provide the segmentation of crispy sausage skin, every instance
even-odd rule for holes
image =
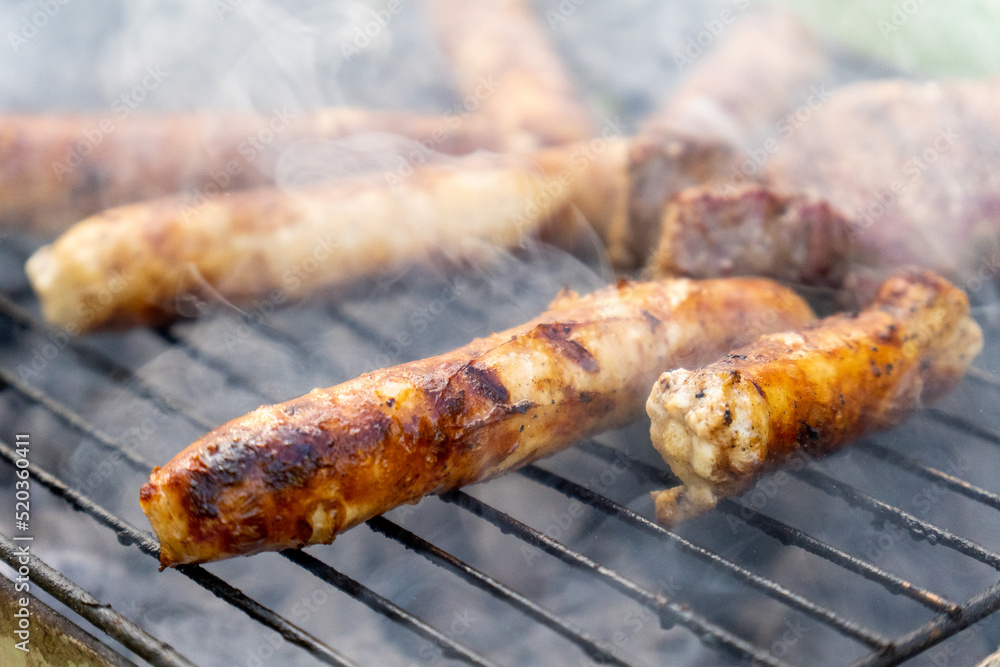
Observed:
[[[982,346],[982,333],[970,316],[966,294],[930,271],[904,270],[884,283],[875,301],[858,315],[835,315],[796,332],[770,334],[700,370],[676,370],[664,373],[657,381],[647,403],[653,443],[684,485],[653,494],[658,522],[670,526],[714,507],[720,498],[744,492],[762,474],[801,452],[814,456],[832,452],[867,433],[896,426],[924,401],[930,401],[954,387]]]
[[[809,306],[791,291],[764,279],[674,280],[644,283],[620,283],[581,298],[565,292],[537,319],[438,356],[368,373],[348,382],[280,404],[263,407],[213,430],[153,473],[139,495],[141,504],[160,540],[162,567],[332,541],[336,534],[396,506],[493,477],[559,451],[587,434],[627,423],[641,414],[648,388],[665,368],[702,364],[764,332],[800,327],[813,317]]]

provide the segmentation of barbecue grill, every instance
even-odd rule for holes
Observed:
[[[18,433],[29,437],[31,524],[18,531],[12,512],[0,519],[0,570],[16,580],[19,548],[31,544],[31,591],[67,624],[87,627],[108,650],[156,665],[471,664],[806,665],[971,664],[1000,645],[1000,534],[995,530],[1000,502],[994,471],[999,457],[1000,337],[988,282],[972,295],[987,344],[974,369],[952,395],[889,433],[874,436],[827,460],[800,459],[738,498],[672,531],[656,526],[647,492],[677,483],[651,448],[645,423],[603,435],[505,477],[392,511],[338,537],[335,544],[157,572],[158,544],[138,506],[138,490],[152,468],[219,423],[256,407],[344,381],[364,371],[440,352],[534,317],[564,284],[586,292],[611,279],[604,268],[541,244],[478,259],[475,266],[409,270],[367,282],[312,304],[276,304],[265,297],[245,309],[193,299],[182,310],[200,317],[160,328],[74,338],[46,326],[20,267],[40,241],[17,233],[0,239],[0,489],[4,507],[14,508]],[[636,97],[630,113],[640,116],[653,102]],[[13,644],[11,619],[4,615],[0,637]]]
[[[30,433],[34,552],[30,567],[33,584],[137,657],[162,665],[223,658],[243,665],[301,648],[272,664],[371,662],[373,656],[412,656],[403,663],[515,664],[534,659],[569,664],[658,664],[675,656],[696,663],[893,665],[956,636],[958,650],[974,655],[996,641],[995,626],[961,632],[1000,608],[1000,558],[992,531],[976,525],[1000,509],[1000,499],[981,478],[1000,440],[989,406],[1000,390],[989,371],[975,371],[946,405],[925,410],[905,426],[825,462],[804,461],[680,530],[668,532],[649,521],[648,490],[676,482],[648,456],[650,448],[640,426],[600,438],[507,477],[389,513],[323,547],[155,573],[158,545],[138,512],[134,495],[153,464],[165,461],[177,433],[204,431],[214,424],[209,396],[232,396],[241,409],[278,398],[261,378],[267,360],[282,356],[338,382],[360,371],[338,348],[369,366],[391,347],[403,323],[423,307],[436,311],[436,335],[417,336],[405,356],[423,356],[423,345],[445,349],[469,336],[462,320],[483,328],[526,307],[514,295],[544,293],[542,282],[586,282],[578,265],[557,253],[498,259],[506,275],[514,262],[528,277],[512,287],[489,273],[476,277],[412,273],[322,308],[289,307],[264,315],[222,312],[160,330],[71,341],[41,322],[25,284],[10,279],[0,303],[4,341],[2,363],[4,494],[12,497],[16,433]],[[183,577],[205,590],[186,586],[184,606],[207,606],[213,615],[245,615],[263,627],[247,636],[197,636],[190,624],[169,629],[179,614],[159,588],[179,586]],[[0,547],[5,562],[16,570],[17,532],[5,526]],[[365,623],[386,634],[378,648],[355,636]],[[184,384],[156,364],[168,363],[198,382]],[[355,621],[323,622],[333,607]],[[263,640],[264,626],[281,635],[283,642]],[[206,642],[236,644],[203,654]],[[25,259],[8,247],[5,265]],[[331,344],[310,335],[321,330],[338,342]],[[122,576],[133,583],[120,586],[102,579]],[[482,303],[494,303],[498,313],[481,312]],[[36,350],[47,363],[36,371]],[[219,609],[212,594],[231,606]],[[443,305],[441,293],[458,295]]]

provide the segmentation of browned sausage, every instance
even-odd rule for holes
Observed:
[[[647,402],[653,443],[684,485],[653,494],[658,521],[669,526],[714,507],[720,498],[744,492],[761,475],[801,451],[813,456],[832,452],[869,432],[894,427],[923,402],[932,400],[955,386],[982,345],[982,333],[969,314],[969,301],[963,292],[932,272],[913,270],[892,277],[882,287],[875,301],[859,315],[837,314],[797,332],[771,334],[700,370],[675,370],[662,374]]]
[[[584,297],[564,293],[537,319],[439,356],[368,373],[332,388],[315,390],[301,398],[255,410],[210,432],[153,473],[141,492],[140,502],[161,542],[162,567],[332,541],[336,534],[396,506],[493,477],[563,449],[588,434],[627,423],[639,415],[650,386],[665,368],[701,364],[763,332],[798,327],[813,317],[808,305],[792,292],[764,279],[621,283]]]
[[[344,108],[307,112],[279,109],[268,115],[228,112],[136,114],[120,120],[113,115],[0,115],[0,225],[24,228],[49,237],[91,214],[127,203],[185,192],[189,201],[196,202],[217,193],[273,183],[274,166],[283,149],[297,141],[337,139],[361,132],[386,132],[428,143],[438,152],[459,154],[480,148],[496,150],[501,147],[497,134],[476,117],[432,118],[405,112],[361,110]]]
[[[457,89],[464,98],[463,109],[476,109],[503,137],[506,150],[520,152],[587,139],[595,134],[596,128],[558,55],[525,0],[428,0],[427,6],[439,39],[452,64]]]
[[[443,256],[473,259],[484,246],[512,247],[536,231],[549,214],[562,204],[571,191],[522,157],[469,155],[444,164],[422,165],[406,178],[389,183],[382,174],[364,175],[289,191],[272,188],[253,189],[212,198],[195,207],[181,197],[171,197],[114,208],[91,217],[72,227],[52,244],[39,249],[27,262],[26,270],[48,320],[75,333],[163,321],[175,315],[179,296],[192,292],[242,305],[278,289],[286,299],[297,299],[408,264]]]

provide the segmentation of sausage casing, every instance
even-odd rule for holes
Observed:
[[[407,177],[388,182],[383,175],[362,175],[295,189],[259,188],[214,197],[195,207],[177,196],[118,207],[87,218],[33,254],[25,268],[47,320],[74,333],[162,322],[176,316],[180,296],[192,294],[244,305],[276,289],[287,299],[303,298],[390,270],[440,257],[472,259],[485,247],[512,247],[536,231],[549,214],[563,203],[565,188],[521,157],[473,155],[455,159],[454,163],[422,165]]]
[[[968,299],[962,291],[930,271],[907,270],[885,281],[875,301],[858,315],[834,315],[797,332],[771,334],[699,370],[674,370],[661,375],[647,402],[653,443],[684,485],[653,494],[658,520],[668,527],[715,506],[720,498],[744,492],[760,475],[801,452],[813,457],[831,452],[870,432],[896,426],[924,401],[932,400],[954,387],[982,346],[982,332],[969,315]]]
[[[212,431],[152,473],[139,498],[161,542],[161,566],[208,561],[239,555],[333,541],[335,534],[397,506],[495,476],[561,450],[585,436],[638,418],[650,386],[664,369],[705,362],[768,331],[798,327],[813,318],[809,306],[791,291],[764,279],[672,280],[644,283],[621,283],[584,297],[562,294],[540,318],[441,355],[365,374],[355,379],[284,403],[259,408]]]

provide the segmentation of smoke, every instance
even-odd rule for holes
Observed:
[[[416,110],[436,119],[464,113],[418,2],[220,0],[207,2],[11,1],[0,20],[0,107],[21,111],[89,110],[112,117],[161,110],[217,109],[253,111],[274,122],[327,105]],[[152,330],[89,338],[87,343],[137,369],[142,377],[212,423],[222,423],[260,405],[344,381],[365,371],[442,352],[535,317],[564,286],[587,293],[612,279],[598,240],[584,231],[586,252],[573,256],[530,235],[503,248],[486,242],[426,265],[397,265],[301,304],[277,290],[235,307],[208,295],[190,307],[202,317],[170,329],[182,343],[172,346]],[[660,541],[647,537],[541,486],[511,475],[469,491],[659,593],[704,612],[782,657],[845,662],[858,647]],[[155,573],[155,563],[38,489],[39,553],[50,563],[200,664],[313,665],[313,659],[174,572]],[[397,510],[388,516],[570,620],[637,664],[719,664],[727,661],[684,628],[664,630],[654,613],[433,497]],[[609,119],[621,114],[629,127],[669,96],[680,77],[673,55],[734,3],[538,2],[533,6],[593,105]],[[588,664],[582,653],[532,620],[361,526],[311,553],[413,611],[454,639],[511,663]],[[274,554],[211,565],[211,571],[353,658],[399,665],[448,663],[438,650]],[[0,347],[4,368],[41,359],[31,381],[94,420],[99,428],[160,464],[200,434],[199,427],[89,370],[60,342],[37,336]],[[840,612],[889,633],[908,629],[928,613],[864,581],[854,581],[824,562],[712,514],[682,528],[683,535]],[[990,576],[977,569],[968,579],[963,564],[892,529],[873,526],[869,517],[796,481],[757,488],[762,511],[809,530],[860,556],[962,600]],[[291,142],[273,162],[275,182],[291,196],[324,179],[372,178],[390,185],[427,166],[461,171],[466,160],[389,134],[367,134],[330,142]],[[22,399],[4,400],[0,422],[34,434],[39,462],[141,528],[147,525],[135,502],[145,476]],[[916,479],[905,479],[892,499],[909,512],[947,523],[996,549],[993,516]],[[651,517],[648,490],[654,485],[577,451],[542,464]],[[890,437],[947,470],[992,489],[990,443],[975,441],[960,459],[935,453],[955,433],[920,422]],[[839,477],[877,494],[901,473],[863,453],[848,452],[824,466]],[[999,318],[994,291],[1000,261],[987,254],[965,285],[993,333]],[[0,278],[5,293],[24,295],[23,244],[4,241]],[[639,458],[654,459],[644,423],[601,437],[601,441]],[[965,385],[945,406],[977,420],[995,412],[990,393]],[[931,653],[930,664],[953,664],[997,643],[995,625],[979,635],[959,637],[955,653]],[[1000,351],[993,344],[983,358],[993,371]],[[501,164],[502,156],[479,154],[479,164]],[[294,266],[304,279],[312,264]]]

